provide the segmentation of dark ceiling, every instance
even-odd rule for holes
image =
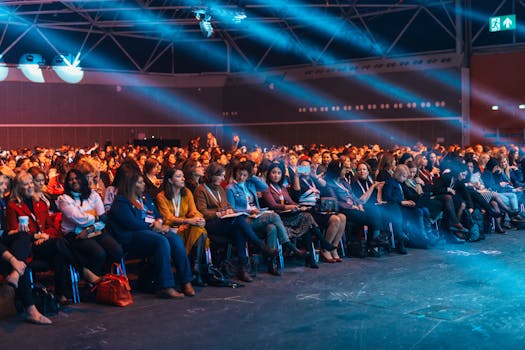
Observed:
[[[518,21],[525,16],[525,1],[521,0],[439,0],[435,1],[395,0],[312,0],[270,1],[248,0],[244,1],[106,0],[66,1],[36,0],[0,1],[0,51],[5,62],[16,64],[23,53],[41,53],[49,65],[57,53],[80,53],[82,67],[100,70],[119,70],[164,73],[226,72],[255,71],[291,65],[319,65],[355,59],[389,57],[456,50],[456,14],[459,13],[472,22],[472,44],[474,49],[497,48],[503,46],[519,46],[525,44],[525,30],[521,24],[516,31],[489,33],[488,16],[516,13]],[[194,14],[195,9],[210,14],[215,33],[211,38],[204,38]],[[248,17],[240,23],[234,23],[233,16],[243,11]]]

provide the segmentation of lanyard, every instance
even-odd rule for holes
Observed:
[[[177,197],[177,200],[174,199],[176,198],[172,198],[172,202],[174,206],[174,211],[175,217],[179,217],[180,211],[181,198],[181,194],[179,193]]]
[[[348,189],[337,181],[338,180],[334,180],[334,184],[341,189],[346,192],[348,196],[350,196],[350,192],[349,189]]]
[[[210,188],[209,188],[207,184],[205,184],[205,186],[207,190],[216,202],[217,202],[219,208],[221,205],[221,198],[220,193],[221,192],[217,191],[217,195],[216,197]]]
[[[284,197],[282,191],[283,190],[279,187],[280,188],[276,188],[273,184],[270,184],[270,186],[279,196],[279,202],[280,200],[281,204],[284,204]]]
[[[317,189],[313,180],[311,184],[304,178],[302,178],[302,180],[309,188],[310,189],[314,191],[318,190]]]
[[[366,189],[365,189],[360,180],[361,179],[357,179],[357,182],[361,189],[362,189],[364,195],[364,193],[367,193],[365,192],[369,190],[369,183],[366,179],[365,181],[366,187]]]
[[[349,189],[348,189],[337,181],[338,180],[333,180],[334,184],[345,192],[347,196],[347,203],[352,204],[355,202],[351,193]]]

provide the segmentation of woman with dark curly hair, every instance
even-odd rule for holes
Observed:
[[[87,267],[97,275],[107,272],[112,262],[120,262],[123,255],[122,247],[104,230],[107,218],[102,200],[98,193],[90,187],[87,179],[80,170],[72,169],[67,173],[65,180],[64,194],[58,197],[57,205],[62,215],[60,228],[65,237],[69,242],[81,264]]]

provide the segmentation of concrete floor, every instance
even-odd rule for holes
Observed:
[[[1,349],[265,349],[497,349],[523,349],[525,345],[525,231],[512,231],[505,235],[488,235],[485,241],[460,245],[448,245],[443,242],[431,250],[410,249],[406,257],[393,253],[381,258],[349,258],[339,264],[322,264],[319,270],[306,269],[293,260],[280,278],[260,272],[254,282],[237,289],[210,287],[200,289],[196,297],[182,300],[163,300],[147,294],[134,293],[135,303],[126,309],[86,303],[69,307],[53,318],[54,325],[50,327],[30,325],[15,319],[0,322]]]

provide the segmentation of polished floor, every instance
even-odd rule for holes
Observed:
[[[523,349],[525,345],[525,231],[511,231],[505,235],[490,234],[485,241],[460,245],[441,244],[429,250],[410,249],[406,257],[394,253],[380,258],[349,258],[338,264],[322,264],[319,270],[306,269],[291,260],[282,277],[269,276],[261,270],[254,282],[239,289],[210,287],[200,289],[196,297],[179,300],[162,300],[148,294],[136,293],[134,305],[124,308],[112,307],[86,303],[69,307],[53,318],[54,325],[47,327],[23,323],[18,318],[0,321],[1,349],[289,349]]]

